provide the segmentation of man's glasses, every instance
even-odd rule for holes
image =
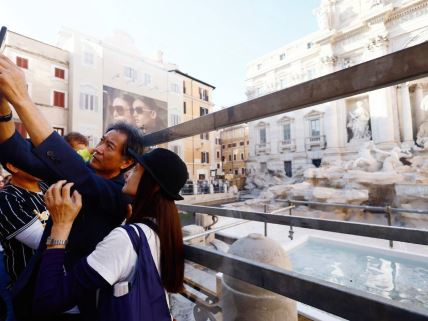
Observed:
[[[116,106],[111,106],[111,107],[110,111],[113,116],[114,112],[116,112],[119,116],[123,116],[125,113],[125,108],[123,106],[119,105]]]

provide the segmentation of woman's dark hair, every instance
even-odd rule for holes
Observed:
[[[163,285],[168,292],[176,293],[183,290],[184,268],[184,256],[183,243],[180,219],[175,202],[163,194],[158,184],[148,171],[144,171],[143,175],[139,183],[136,196],[133,205],[133,209],[131,217],[127,221],[127,223],[141,223],[148,219],[153,219],[157,227],[157,233],[160,240],[160,272]]]

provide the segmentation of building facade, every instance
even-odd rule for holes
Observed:
[[[407,146],[424,144],[425,130],[427,117],[428,93],[427,78],[415,81],[279,115],[249,123],[250,151],[248,166],[250,171],[269,169],[282,170],[290,177],[297,169],[303,169],[313,165],[318,166],[324,161],[344,160],[353,157],[363,143],[373,141],[378,147],[387,149],[397,145]],[[379,0],[375,1],[329,0],[322,0],[319,8],[315,10],[319,26],[318,31],[270,53],[248,64],[246,84],[249,99],[292,86],[417,44],[428,40],[428,0]]]
[[[223,129],[220,134],[221,144],[221,153],[222,167],[226,178],[230,179],[242,177],[246,177],[246,163],[248,159],[249,149],[248,126],[243,124]]]
[[[202,134],[190,137],[171,143],[173,145],[178,145],[182,153],[182,157],[187,165],[189,174],[189,180],[193,181],[196,187],[197,181],[211,181],[215,174],[211,171],[215,169],[215,159],[213,153],[216,141],[214,133],[202,133]],[[209,84],[182,72],[177,69],[169,72],[180,79],[180,86],[183,96],[183,100],[181,104],[181,121],[186,122],[206,115],[212,112],[214,105],[212,99],[212,91],[216,88]]]
[[[62,135],[69,130],[68,123],[70,106],[68,102],[69,94],[69,56],[68,52],[56,47],[19,34],[8,30],[6,40],[4,54],[21,68],[24,72],[26,77],[28,90],[31,97],[37,106],[55,129]],[[15,123],[17,129],[23,136],[27,136],[27,132],[13,109],[13,115]]]

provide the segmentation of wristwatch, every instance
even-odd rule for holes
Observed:
[[[68,240],[59,240],[51,238],[51,236],[49,236],[46,241],[46,245],[62,245],[66,246],[68,242]]]
[[[11,120],[12,118],[12,112],[8,113],[10,114],[4,115],[0,115],[0,122],[7,122]]]

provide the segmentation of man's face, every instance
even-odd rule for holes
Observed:
[[[105,134],[96,147],[95,147],[92,159],[90,162],[90,166],[100,175],[107,178],[111,178],[119,174],[121,170],[126,168],[129,164],[129,160],[124,157],[123,153],[124,145],[127,139],[126,134],[115,130],[111,130]]]
[[[150,109],[142,100],[138,99],[136,99],[133,103],[133,115],[135,123],[135,125],[139,128],[149,129],[149,130],[153,129],[156,117],[156,112]]]
[[[132,110],[130,109],[132,109],[129,103],[123,99],[119,97],[116,97],[113,101],[110,112],[111,112],[114,122],[121,121],[125,121],[129,123],[133,123]]]

